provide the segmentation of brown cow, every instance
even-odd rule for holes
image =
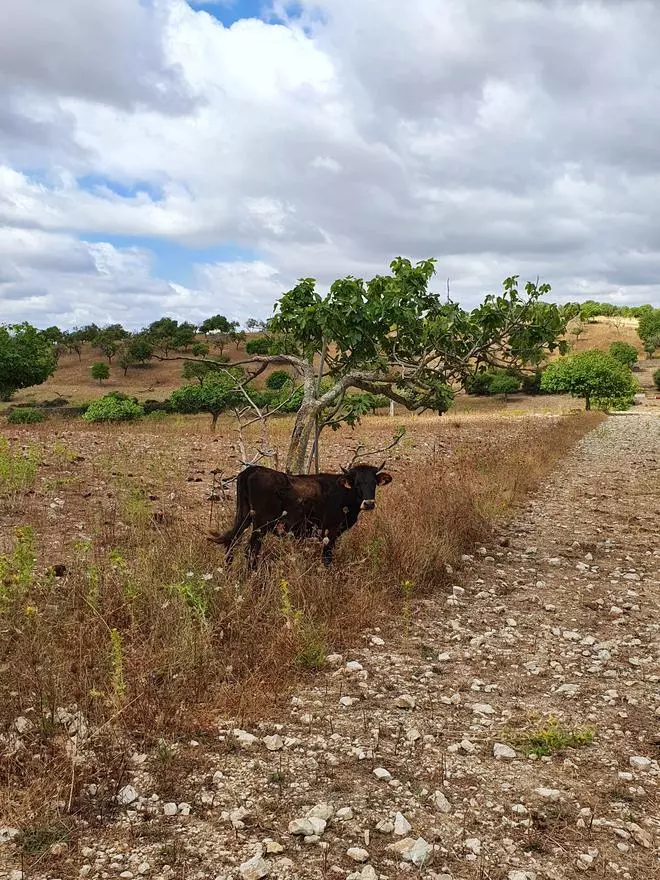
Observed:
[[[322,559],[327,566],[331,563],[334,546],[339,536],[355,524],[361,510],[372,510],[375,506],[376,487],[391,483],[392,477],[383,471],[384,464],[379,467],[362,464],[341,470],[343,474],[291,475],[260,466],[250,466],[240,473],[237,479],[236,515],[233,527],[224,534],[212,533],[210,539],[227,548],[227,561],[231,562],[235,545],[243,532],[252,525],[248,554],[251,567],[255,565],[264,535],[270,531],[280,535],[290,533],[297,537],[319,537],[323,543]]]

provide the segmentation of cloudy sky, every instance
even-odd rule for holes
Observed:
[[[0,322],[28,319],[40,326],[118,321],[135,328],[164,313],[194,321],[219,311],[236,318],[268,316],[276,297],[300,276],[317,277],[322,285],[347,273],[366,277],[383,271],[394,256],[438,257],[438,290],[451,278],[452,292],[469,306],[511,274],[550,281],[555,300],[597,298],[622,303],[660,302],[660,4],[655,0],[402,0],[199,0],[1,0],[0,5]]]

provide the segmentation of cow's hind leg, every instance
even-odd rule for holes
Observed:
[[[249,540],[247,553],[248,559],[248,564],[250,569],[256,568],[262,545],[263,537],[263,530],[255,526]]]

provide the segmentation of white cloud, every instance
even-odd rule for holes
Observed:
[[[0,292],[4,313],[22,317],[92,314],[139,324],[166,309],[193,318],[221,309],[240,317],[269,314],[276,295],[301,276],[315,275],[324,284],[344,273],[367,275],[384,270],[393,256],[438,257],[439,288],[450,275],[454,292],[469,304],[513,273],[550,280],[557,298],[594,296],[660,303],[660,103],[658,99],[660,6],[644,1],[502,0],[488,5],[477,0],[360,0],[303,0],[280,25],[245,19],[228,28],[182,0],[67,0],[45,5],[35,0],[9,0],[0,8],[0,82],[7,98],[0,115],[0,222],[12,232],[11,255],[0,268]],[[155,264],[146,249],[85,244],[85,236],[149,238],[197,247],[230,244],[259,254],[255,261],[197,266],[189,286],[154,277]],[[102,184],[104,178],[128,188],[123,196]]]

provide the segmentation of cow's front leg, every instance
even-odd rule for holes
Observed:
[[[336,535],[330,535],[327,531],[323,539],[322,560],[324,564],[328,567],[332,564],[334,549],[337,537]]]
[[[255,569],[261,549],[263,537],[263,533],[260,529],[254,528],[250,537],[247,554],[248,558],[248,564],[250,569]]]

